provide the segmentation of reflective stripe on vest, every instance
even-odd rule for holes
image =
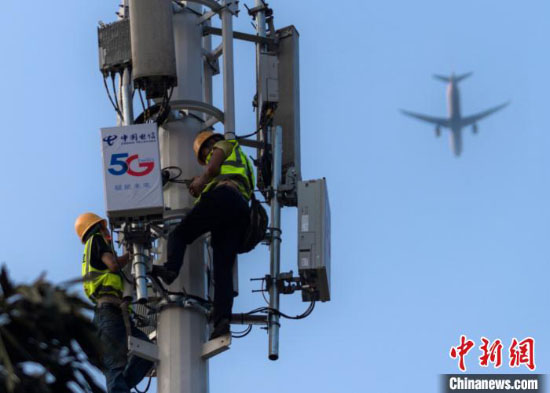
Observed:
[[[229,142],[234,145],[231,153],[224,161],[221,166],[219,175],[217,176],[208,183],[195,203],[199,201],[201,196],[205,194],[213,188],[218,182],[225,180],[231,180],[236,183],[241,194],[248,200],[249,200],[255,184],[255,180],[254,175],[250,161],[242,151],[237,141],[235,140],[228,140],[225,142]],[[209,163],[212,155],[212,150],[206,158],[206,163]]]
[[[86,241],[82,263],[82,276],[84,280],[83,284],[84,290],[89,299],[95,303],[100,296],[109,295],[120,297],[123,295],[123,282],[121,276],[118,274],[110,272],[108,269],[102,270],[94,268],[91,264],[91,250],[93,239],[101,234],[94,234]]]

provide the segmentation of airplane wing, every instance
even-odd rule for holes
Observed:
[[[502,109],[508,105],[509,105],[509,102],[507,102],[495,107],[471,116],[463,117],[461,120],[461,126],[464,127],[475,123],[483,118],[484,118]]]
[[[420,114],[415,113],[404,110],[400,110],[403,114],[417,119],[444,127],[449,127],[449,120],[445,118],[441,118]]]

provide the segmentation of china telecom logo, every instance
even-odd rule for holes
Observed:
[[[126,174],[137,177],[144,176],[152,172],[156,163],[151,159],[139,159],[139,155],[136,154],[129,156],[129,153],[118,153],[116,154],[112,154],[108,170],[109,173],[115,176],[120,176]]]

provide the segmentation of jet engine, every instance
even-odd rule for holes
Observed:
[[[435,133],[436,137],[440,137],[441,133],[441,130],[439,126],[438,125],[435,129]]]
[[[477,134],[478,132],[478,127],[476,123],[474,123],[472,127],[472,130],[474,134]]]

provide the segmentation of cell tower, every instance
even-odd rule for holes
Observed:
[[[254,150],[259,192],[270,207],[270,221],[263,243],[269,247],[270,271],[262,278],[264,291],[268,292],[270,306],[233,314],[231,324],[265,327],[269,333],[268,358],[278,360],[280,319],[288,316],[279,310],[279,295],[301,291],[303,301],[311,304],[300,318],[311,314],[316,301],[330,301],[330,210],[325,179],[302,181],[300,156],[299,35],[294,26],[276,29],[272,10],[263,0],[256,0],[252,8],[246,7],[256,29],[253,33],[233,31],[233,18],[239,14],[239,2],[234,0],[200,0],[186,1],[164,0],[124,0],[120,6],[117,20],[109,24],[100,23],[98,31],[100,68],[109,97],[117,115],[117,125],[101,129],[106,209],[111,226],[118,235],[118,241],[131,255],[132,261],[125,272],[128,282],[125,296],[134,303],[138,326],[149,335],[153,343],[148,343],[129,336],[129,352],[154,361],[159,393],[208,393],[208,359],[228,349],[232,343],[230,334],[208,341],[212,268],[209,235],[203,236],[188,247],[178,280],[166,287],[149,275],[153,264],[163,262],[167,236],[193,206],[193,199],[187,191],[188,180],[202,172],[193,154],[192,144],[197,132],[214,128],[217,123],[223,124],[225,139],[238,139],[239,144]],[[252,93],[258,131],[246,136],[236,134],[235,117],[233,39],[247,41],[256,48],[256,91]],[[280,271],[281,225],[280,214],[282,207],[297,207],[298,232],[297,273]],[[223,80],[223,111],[213,106],[213,78],[221,72]],[[237,284],[237,268],[233,277]],[[214,48],[213,41],[221,42]]]

